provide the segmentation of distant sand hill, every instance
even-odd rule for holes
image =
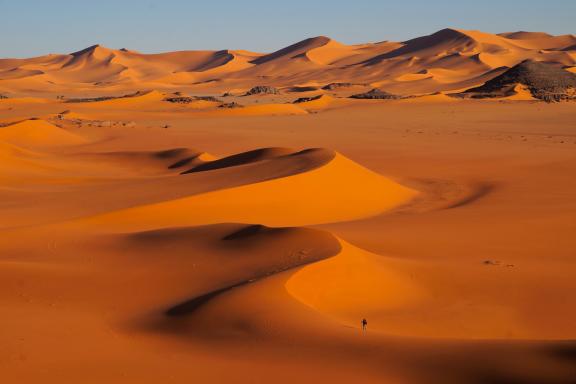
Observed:
[[[69,54],[54,54],[26,59],[0,59],[0,94],[21,94],[26,93],[49,94],[91,94],[133,91],[144,89],[226,92],[233,90],[248,90],[257,85],[265,85],[277,87],[318,88],[335,83],[365,84],[375,88],[383,88],[394,94],[409,95],[461,90],[480,85],[527,59],[559,64],[568,69],[576,67],[576,37],[572,35],[555,36],[536,32],[518,32],[497,34],[453,29],[444,29],[433,34],[401,42],[385,42],[345,45],[324,36],[307,39],[272,53],[265,54],[239,50],[203,51],[184,51],[155,54],[145,54],[125,49],[116,50],[97,45]]]

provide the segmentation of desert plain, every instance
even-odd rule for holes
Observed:
[[[269,54],[240,51],[188,51],[152,54],[95,46],[70,54],[55,54],[29,59],[0,59],[0,375],[5,383],[407,383],[566,384],[576,382],[576,50],[576,36],[525,32],[496,34],[448,29],[409,41],[345,45],[325,37],[312,38]]]

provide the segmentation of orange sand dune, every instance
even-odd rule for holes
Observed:
[[[83,138],[53,125],[43,120],[27,120],[25,121],[2,127],[0,127],[0,141],[9,143],[25,147],[42,147],[59,146],[80,144],[86,142]]]
[[[566,66],[575,66],[576,60],[572,52],[576,39],[574,35],[553,36],[541,33],[523,32],[497,34],[455,29],[444,29],[435,33],[402,42],[384,42],[353,45],[345,45],[324,36],[310,38],[268,54],[256,53],[241,50],[199,51],[184,51],[155,54],[146,54],[124,49],[116,50],[97,45],[70,54],[50,55],[27,59],[0,59],[0,87],[5,93],[26,96],[30,94],[47,95],[69,94],[82,95],[107,95],[133,92],[143,89],[174,90],[218,94],[233,89],[249,89],[259,84],[283,87],[291,87],[301,84],[316,84],[320,86],[335,82],[354,83],[388,83],[402,90],[402,83],[429,78],[426,71],[447,70],[453,74],[440,79],[432,75],[440,83],[407,84],[404,90],[396,93],[408,95],[460,89],[459,83],[504,66],[511,67],[526,59],[560,63]]]
[[[106,214],[88,219],[87,224],[121,229],[127,228],[140,230],[144,229],[171,226],[196,225],[200,223],[216,223],[225,221],[240,222],[257,222],[268,225],[285,226],[306,225],[347,220],[377,214],[407,202],[417,193],[362,168],[340,155],[321,150],[310,150],[294,154],[279,156],[277,162],[284,177],[279,178],[268,170],[268,175],[262,177],[262,182],[144,206],[136,207]],[[274,166],[274,160],[268,160],[270,167]],[[260,196],[259,200],[253,200],[253,196]],[[275,180],[263,181],[270,178]]]
[[[74,53],[25,59],[0,59],[0,317],[0,373],[9,383],[347,383],[452,384],[475,383],[569,384],[576,378],[576,269],[574,264],[576,195],[575,106],[574,102],[542,103],[523,85],[510,83],[515,95],[494,100],[458,99],[452,93],[483,84],[525,59],[555,63],[574,71],[574,37],[528,32],[496,34],[448,29],[408,41],[344,45],[324,36],[308,39],[272,53],[237,51],[187,51],[152,54],[94,46]],[[391,100],[358,100],[349,97],[377,88],[402,97]],[[254,86],[272,86],[279,91],[264,95],[241,96]]]
[[[343,244],[343,250],[339,255],[328,260],[305,267],[294,274],[286,283],[286,288],[291,295],[316,310],[333,316],[353,327],[357,326],[358,319],[364,316],[372,319],[371,326],[377,329],[381,326],[388,332],[392,332],[386,320],[379,324],[379,318],[389,312],[416,305],[427,296],[427,292],[407,274],[395,271],[394,264],[382,257],[364,252],[348,244]]]

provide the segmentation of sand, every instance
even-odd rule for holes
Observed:
[[[564,60],[561,50],[573,43],[573,37],[521,32],[496,35],[468,31],[448,30],[404,43],[389,42],[348,46],[320,36],[270,54],[235,51],[178,52],[154,55],[94,46],[78,53],[25,60],[0,60],[0,72],[18,67],[9,78],[0,74],[0,91],[14,97],[0,100],[0,293],[1,300],[0,367],[4,381],[18,383],[156,383],[160,382],[309,383],[572,383],[575,377],[576,325],[576,238],[576,147],[574,102],[546,103],[534,99],[527,88],[517,85],[515,95],[495,100],[462,100],[447,95],[499,75],[495,66],[530,58]],[[221,80],[199,86],[221,101],[195,100],[187,104],[166,102],[177,91],[196,93],[169,81],[203,81],[217,74]],[[376,87],[367,68],[375,65],[392,74],[375,82],[384,89],[408,97],[397,100],[356,100],[345,97]],[[221,96],[223,89],[249,90],[261,74],[281,89],[279,95]],[[130,79],[155,86],[139,94]],[[328,91],[320,88],[331,82],[354,83]],[[116,96],[99,102],[71,100],[95,96]],[[499,56],[491,65],[481,59],[484,54]],[[303,92],[289,92],[287,87],[314,87]],[[314,100],[293,104],[297,98],[320,96]],[[368,319],[368,331],[361,331],[362,318]],[[231,101],[244,107],[220,108]]]

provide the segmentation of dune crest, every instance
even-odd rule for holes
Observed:
[[[224,222],[257,222],[272,226],[297,226],[349,220],[378,214],[404,204],[415,196],[416,192],[368,170],[336,153],[315,149],[285,155],[246,165],[252,167],[251,172],[258,172],[259,167],[268,173],[259,182],[247,185],[236,186],[198,195],[113,212],[82,220],[85,225],[105,225],[110,228],[143,230],[147,228],[219,223]],[[211,172],[219,172],[219,168],[208,164],[219,164],[219,160],[201,166],[205,169],[215,169]],[[248,172],[248,168],[238,168],[235,172]],[[276,168],[278,173],[269,173]],[[253,196],[261,196],[257,201]],[[251,162],[249,156],[245,161]],[[231,161],[224,158],[223,162]]]

